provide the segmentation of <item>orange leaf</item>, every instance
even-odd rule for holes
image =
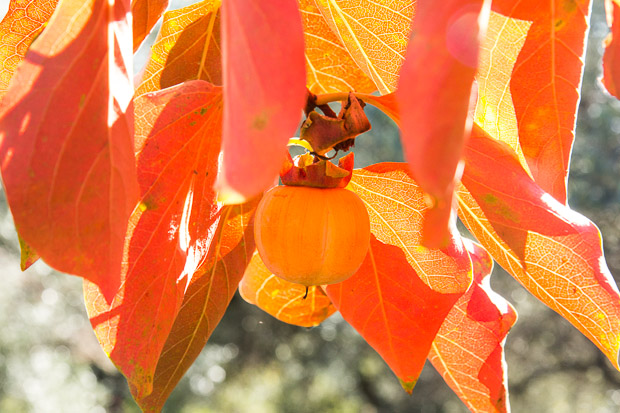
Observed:
[[[266,268],[257,252],[255,252],[239,286],[239,291],[244,300],[257,306],[279,320],[287,323],[305,327],[311,327],[316,326],[336,311],[330,300],[319,286],[311,286],[306,290],[305,286],[286,281],[278,277]]]
[[[293,0],[266,1],[258,0],[226,0],[222,7],[222,45],[224,90],[223,151],[222,169],[216,186],[220,193],[220,200],[226,203],[238,203],[257,195],[274,183],[287,153],[286,145],[298,126],[307,95],[302,24],[297,2]]]
[[[314,94],[355,91],[369,93],[375,91],[377,88],[371,79],[366,76],[359,68],[337,36],[331,30],[329,26],[319,11],[314,0],[299,0],[304,31],[307,79],[307,86]]]
[[[415,9],[416,1],[408,0],[315,0],[316,5],[338,39],[340,44],[344,45],[361,70],[373,81],[382,94],[394,91],[398,78],[399,69],[403,62]]]
[[[253,227],[250,222],[258,201],[253,201],[247,204],[224,207],[216,235],[207,259],[194,274],[185,294],[181,307],[166,341],[156,368],[153,380],[153,390],[150,395],[137,401],[143,411],[160,412],[169,395],[198,356],[215,328],[224,314],[248,263],[254,248],[253,237]]]
[[[562,203],[566,203],[566,181],[571,150],[574,138],[574,130],[583,65],[590,0],[563,1],[559,0],[541,2],[537,0],[494,0],[492,6],[494,11],[508,17],[532,22],[522,49],[514,66],[510,83],[510,89],[517,119],[520,144],[533,177],[540,187]]]
[[[202,79],[216,85],[221,85],[221,59],[219,27],[220,23],[219,14],[220,0],[205,0],[192,5],[165,13],[161,29],[152,48],[152,55],[146,68],[140,84],[136,91],[136,96],[173,86],[188,80]]]
[[[126,18],[129,14],[129,1],[118,1],[114,6],[104,0],[64,0],[58,6],[46,29],[30,48],[24,61],[17,70],[3,102],[0,127],[0,165],[8,199],[19,235],[50,265],[60,271],[78,275],[98,284],[108,298],[113,297],[118,288],[124,238],[128,218],[136,203],[135,162],[132,147],[133,142],[131,43],[123,34],[130,30]]]
[[[420,232],[425,205],[423,193],[408,175],[406,164],[384,163],[355,171],[349,187],[367,204],[373,235],[369,252],[361,268],[353,277],[339,284],[326,286],[327,294],[342,315],[384,359],[399,378],[407,391],[411,391],[421,371],[433,340],[445,317],[458,299],[469,287],[471,280],[471,267],[470,260],[461,242],[455,227],[451,227],[453,237],[450,244],[442,250],[431,250],[420,246]]]
[[[102,301],[95,288],[89,287],[86,297],[91,322],[102,347],[127,378],[136,400],[151,394],[156,366],[188,288],[199,269],[215,239],[215,230],[222,219],[222,207],[214,203],[216,195],[212,188],[218,168],[218,158],[221,136],[222,90],[203,81],[192,81],[175,87],[136,98],[136,146],[138,174],[142,197],[141,202],[132,215],[126,237],[125,262],[122,275],[123,285],[110,305]]]
[[[23,59],[32,42],[42,31],[53,12],[59,0],[28,0],[26,1],[10,1],[7,13],[0,24],[0,100],[8,89],[9,83],[18,65]]]
[[[168,5],[168,0],[131,0],[131,8],[133,20],[133,48],[134,52],[139,48],[145,38],[150,32],[153,27],[166,9]]]
[[[604,261],[600,233],[591,221],[560,203],[540,188],[522,168],[514,152],[506,145],[489,137],[476,126],[465,152],[467,162],[462,181],[466,189],[459,192],[459,215],[469,229],[496,260],[534,295],[569,321],[598,346],[618,369],[618,354],[620,347],[620,293]]]
[[[508,412],[508,391],[503,348],[506,335],[517,319],[516,310],[505,300],[490,289],[490,277],[493,266],[492,258],[482,247],[466,238],[464,242],[472,260],[474,272],[474,282],[466,294],[462,296],[449,313],[436,336],[428,358],[447,383],[472,412]]]
[[[402,115],[400,125],[405,154],[415,180],[430,197],[426,221],[423,230],[424,244],[430,247],[439,247],[449,241],[448,223],[451,215],[455,186],[460,177],[462,152],[471,124],[467,121],[471,91],[478,59],[478,40],[481,29],[478,23],[481,13],[483,0],[451,0],[438,3],[431,0],[419,0],[415,23],[415,34],[407,49],[407,57],[401,69],[396,97]]]
[[[604,41],[605,49],[605,53],[603,57],[603,75],[602,82],[605,86],[608,92],[620,100],[620,2],[612,0],[606,0],[605,4],[607,15],[607,19],[611,32]]]

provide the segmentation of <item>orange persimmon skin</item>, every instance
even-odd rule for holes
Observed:
[[[358,270],[368,251],[370,236],[370,223],[365,205],[355,193],[342,188],[323,189],[299,186],[277,186],[265,193],[256,211],[254,229],[255,239],[258,251],[266,267],[276,275],[287,281],[308,286],[337,283],[343,281],[351,276]]]

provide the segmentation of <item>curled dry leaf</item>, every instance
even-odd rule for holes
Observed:
[[[323,115],[315,111],[311,111],[301,127],[300,138],[309,142],[315,153],[322,155],[328,152],[333,148],[347,150],[354,145],[354,139],[359,135],[371,129],[371,125],[363,109],[363,105],[351,92],[348,97],[347,103],[343,105],[340,112],[336,118]]]

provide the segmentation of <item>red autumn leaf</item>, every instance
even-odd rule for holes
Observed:
[[[460,163],[466,136],[471,125],[467,120],[472,86],[477,65],[480,32],[479,21],[483,0],[454,0],[439,2],[428,0],[418,0],[414,29],[415,33],[407,48],[407,57],[401,69],[396,97],[402,115],[400,125],[406,158],[416,181],[430,197],[426,221],[423,230],[424,244],[434,248],[443,245],[449,241],[448,222],[451,215],[455,186],[460,177],[461,170]]]
[[[7,13],[0,24],[0,100],[8,89],[9,83],[18,65],[23,59],[32,42],[40,34],[53,12],[59,0],[29,0],[27,1],[10,1]]]
[[[136,148],[138,175],[142,199],[131,217],[126,237],[125,264],[122,275],[123,285],[110,305],[102,301],[91,287],[86,297],[91,322],[102,347],[127,378],[137,399],[146,397],[152,390],[155,369],[187,290],[213,242],[217,226],[221,219],[221,207],[215,203],[216,194],[212,188],[217,172],[221,134],[222,90],[203,81],[192,81],[178,86],[137,98],[135,102],[136,116]]]
[[[177,10],[165,12],[161,29],[152,47],[152,55],[145,69],[141,82],[136,91],[136,96],[173,86],[188,80],[204,80],[216,85],[222,85],[220,37],[220,15],[219,11],[220,1],[216,0],[205,0]]]
[[[168,5],[168,0],[131,0],[131,8],[133,20],[133,48],[134,52],[139,48],[143,41],[166,9]]]
[[[303,285],[292,283],[278,277],[266,268],[259,255],[255,252],[239,286],[239,291],[244,300],[257,306],[279,320],[287,323],[305,327],[311,327],[316,326],[336,311],[333,305],[320,286],[311,286],[307,289]]]
[[[265,1],[258,0],[226,0],[222,6],[222,45],[224,90],[223,151],[222,169],[217,182],[221,200],[227,203],[237,203],[255,196],[274,183],[277,178],[281,163],[286,159],[286,143],[293,135],[299,123],[307,94],[306,88],[303,31],[297,2],[293,0]]]
[[[425,206],[423,193],[408,175],[406,164],[384,163],[355,171],[348,188],[357,193],[367,206],[373,235],[369,252],[359,271],[351,278],[341,283],[327,286],[325,292],[342,315],[384,359],[399,378],[405,389],[410,392],[413,388],[421,371],[434,338],[444,319],[454,304],[471,284],[471,267],[470,260],[457,234],[455,227],[451,227],[453,237],[449,245],[441,250],[432,250],[422,247],[420,234]]]
[[[473,283],[467,293],[462,296],[449,313],[436,336],[428,358],[447,383],[472,412],[508,412],[508,391],[503,348],[506,335],[516,321],[516,311],[506,300],[491,290],[490,277],[493,266],[492,257],[478,244],[465,239],[464,242],[472,260],[474,276]]]
[[[521,166],[514,152],[506,145],[489,137],[479,127],[475,127],[465,152],[466,166],[462,181],[466,189],[459,192],[459,215],[469,229],[496,260],[534,295],[569,321],[598,346],[618,369],[618,354],[620,347],[620,294],[604,260],[600,233],[591,221],[560,203],[538,186]]]
[[[215,328],[224,314],[235,292],[254,249],[252,218],[258,200],[241,205],[227,206],[222,209],[221,218],[207,259],[194,274],[185,294],[181,307],[159,358],[153,379],[153,392],[145,398],[136,399],[143,411],[160,412],[169,395],[200,353]]]
[[[607,21],[611,31],[605,40],[605,53],[603,57],[603,75],[602,82],[605,86],[608,92],[620,100],[620,2],[616,0],[606,0],[605,4],[607,16]]]
[[[60,271],[79,275],[99,285],[106,297],[111,298],[118,289],[123,246],[128,218],[135,205],[137,190],[132,142],[133,121],[130,103],[133,89],[131,81],[131,44],[122,36],[129,28],[126,20],[130,2],[117,1],[113,7],[105,0],[66,0],[59,5],[46,29],[30,48],[23,63],[18,69],[3,102],[0,127],[0,165],[8,199],[19,234],[48,264]]]
[[[522,49],[514,66],[510,82],[510,89],[517,119],[520,144],[533,177],[540,187],[562,203],[566,203],[566,182],[571,150],[574,138],[574,130],[583,66],[590,0],[563,1],[557,0],[542,2],[535,0],[493,0],[492,9],[505,16],[532,22]]]

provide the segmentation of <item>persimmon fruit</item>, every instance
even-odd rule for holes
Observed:
[[[370,224],[367,210],[363,202],[355,193],[343,188],[317,188],[302,186],[285,186],[272,187],[263,197],[256,210],[254,229],[255,239],[258,251],[266,267],[276,275],[287,281],[307,286],[337,283],[343,281],[353,275],[359,268],[367,253],[370,239]]]

